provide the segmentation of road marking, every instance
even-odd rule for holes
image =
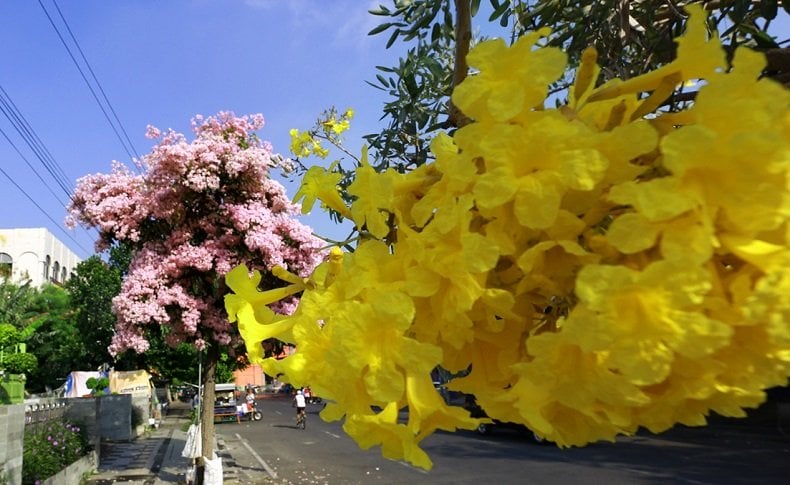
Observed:
[[[237,432],[235,435],[249,452],[251,453],[253,457],[257,459],[258,461],[264,468],[271,478],[275,479],[277,478],[277,474],[249,445],[245,439],[241,437]]]
[[[323,432],[335,438],[339,438],[338,439],[342,436],[326,431]]]

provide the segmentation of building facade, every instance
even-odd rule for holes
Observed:
[[[39,287],[45,283],[50,283],[61,285],[70,277],[71,273],[81,261],[77,255],[45,228],[17,228],[13,229],[0,229],[0,276],[10,277],[11,282],[21,283],[30,280],[32,286]]]

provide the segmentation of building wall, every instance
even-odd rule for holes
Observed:
[[[249,385],[256,386],[261,386],[265,384],[263,371],[259,365],[251,365],[242,370],[234,370],[234,381],[237,386],[245,386]]]
[[[29,278],[32,285],[37,287],[47,282],[62,284],[66,281],[81,259],[70,249],[45,228],[17,228],[13,229],[0,229],[0,264],[5,265],[10,258],[11,266],[11,280],[19,284]],[[57,267],[57,275],[54,274]]]
[[[8,483],[13,485],[22,483],[23,449],[23,443],[25,423],[25,407],[22,403],[12,405],[0,405],[0,479],[4,476]]]

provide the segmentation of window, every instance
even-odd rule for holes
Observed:
[[[13,260],[10,255],[4,253],[0,253],[0,277],[4,277],[8,278],[12,275],[13,265]]]
[[[61,282],[64,284],[67,278],[67,270],[65,266],[63,266],[61,272]]]
[[[57,261],[53,263],[52,281],[58,282],[58,279],[60,269],[60,265]]]
[[[43,278],[44,282],[49,280],[50,269],[51,259],[49,255],[47,255],[43,264],[44,264],[43,269]]]

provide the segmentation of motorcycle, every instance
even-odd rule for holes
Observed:
[[[260,421],[262,418],[262,414],[258,408],[256,401],[252,401],[251,404],[247,403],[242,406],[243,412],[243,416],[247,416],[249,421]]]

